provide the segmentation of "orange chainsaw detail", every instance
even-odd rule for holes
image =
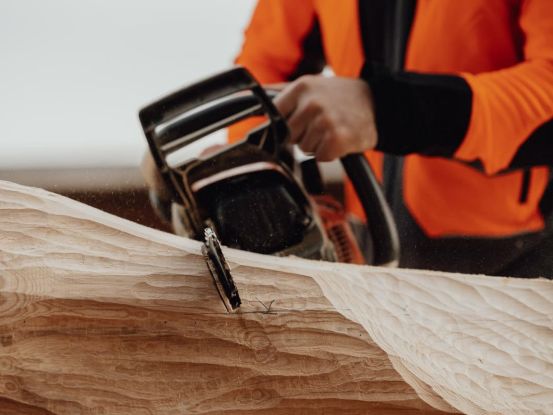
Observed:
[[[356,238],[347,219],[346,213],[341,204],[332,197],[328,195],[313,196],[313,199],[323,223],[323,225],[329,238],[333,244],[338,258],[338,262],[357,264],[365,264],[365,259],[362,253]]]

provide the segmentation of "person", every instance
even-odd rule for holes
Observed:
[[[291,141],[323,162],[356,152],[364,152],[382,182],[398,226],[401,243],[400,266],[461,272],[522,277],[553,276],[553,183],[551,169],[553,162],[553,2],[549,0],[358,0],[325,1],[259,0],[245,34],[244,42],[236,63],[247,67],[263,84],[288,83],[274,102],[290,124]],[[350,184],[346,182],[346,207],[354,215],[362,218],[362,210]],[[336,74],[331,77],[317,75],[326,65]]]

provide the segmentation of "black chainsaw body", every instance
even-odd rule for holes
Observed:
[[[244,68],[236,68],[185,88],[154,103],[140,111],[140,119],[155,162],[171,193],[173,201],[182,207],[181,219],[189,237],[202,240],[206,226],[212,228],[223,245],[264,254],[293,255],[315,259],[336,260],[336,256],[306,189],[321,187],[310,182],[307,186],[299,180],[291,150],[286,144],[289,129],[265,91]],[[342,161],[345,171],[352,180],[368,218],[375,248],[373,257],[376,264],[381,265],[397,261],[399,245],[394,223],[383,196],[366,160],[361,154],[347,156]],[[213,132],[250,117],[264,115],[265,121],[241,141],[208,155],[197,157],[172,165],[168,161],[168,156]]]

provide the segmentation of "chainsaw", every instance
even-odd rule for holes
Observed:
[[[303,258],[354,263],[369,263],[373,265],[397,265],[399,253],[398,235],[391,213],[369,164],[362,154],[351,154],[341,159],[341,163],[357,194],[367,219],[368,233],[372,240],[372,253],[362,252],[340,204],[326,194],[318,165],[313,158],[298,162],[287,140],[289,135],[287,124],[272,102],[275,92],[264,89],[245,68],[237,67],[189,86],[165,97],[142,109],[139,116],[152,156],[170,194],[172,210],[170,215],[176,233],[204,242],[202,250],[220,296],[229,311],[239,307],[241,300],[220,245],[253,252],[280,256],[295,255]],[[248,133],[242,140],[211,153],[174,162],[174,154],[213,133],[249,118],[263,116],[263,122]]]

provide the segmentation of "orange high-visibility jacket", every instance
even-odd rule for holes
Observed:
[[[305,63],[305,58],[315,49],[311,40],[315,28],[321,40],[325,61],[337,76],[366,78],[374,90],[379,134],[379,149],[388,153],[405,155],[402,172],[402,196],[410,214],[428,237],[470,236],[501,237],[539,230],[544,227],[544,215],[539,205],[550,180],[550,164],[553,156],[553,0],[418,0],[407,28],[403,72],[388,70],[363,71],[366,61],[379,59],[366,56],[374,45],[387,39],[365,39],[384,17],[377,16],[378,8],[367,11],[374,14],[365,29],[362,24],[363,0],[260,0],[245,33],[245,42],[236,62],[248,68],[262,83],[274,83],[289,80]],[[351,189],[347,188],[347,206],[351,212],[361,215],[361,209]],[[381,176],[382,153],[373,151],[366,154]]]

